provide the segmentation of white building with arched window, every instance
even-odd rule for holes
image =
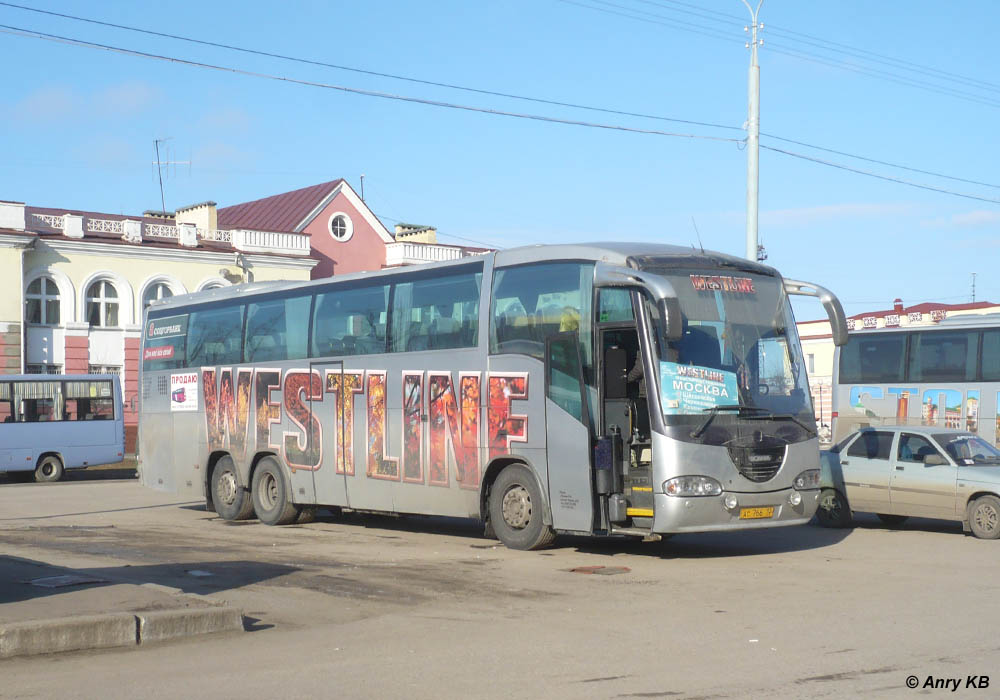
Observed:
[[[136,217],[26,206],[21,203],[0,201],[0,373],[65,373],[106,372],[121,375],[130,437],[135,433],[139,359],[143,310],[154,300],[247,281],[308,280],[317,261],[311,257],[308,235],[271,232],[263,246],[257,232],[218,229],[213,202],[182,209],[170,216],[148,214]]]

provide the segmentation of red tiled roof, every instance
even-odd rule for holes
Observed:
[[[987,301],[979,302],[959,304],[948,304],[932,302],[927,302],[904,308],[902,311],[895,311],[894,309],[861,313],[849,316],[850,319],[861,319],[865,317],[873,317],[880,318],[890,315],[898,314],[903,315],[910,313],[916,313],[927,314],[935,310],[958,311],[980,309],[997,306],[998,305]]]
[[[902,311],[897,311],[893,309],[876,311],[869,311],[847,316],[848,319],[860,320],[866,317],[884,318],[885,316],[897,314],[904,315],[911,313],[929,314],[931,311],[942,310],[949,312],[982,309],[999,306],[1000,304],[986,301],[955,304],[948,304],[937,302],[925,302],[908,307],[904,307]],[[827,317],[808,321],[798,321],[797,325],[827,322]]]
[[[294,232],[297,225],[322,202],[325,197],[344,180],[338,179],[297,190],[223,208],[218,210],[218,225],[220,229],[232,229],[237,228],[281,232]]]

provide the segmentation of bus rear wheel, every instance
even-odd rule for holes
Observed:
[[[62,462],[58,456],[54,455],[47,455],[39,460],[34,473],[34,478],[37,483],[55,482],[59,481],[63,477],[64,471],[64,467]]]
[[[543,500],[535,479],[529,470],[523,465],[510,465],[502,471],[492,486],[489,499],[489,509],[490,523],[495,534],[505,546],[512,549],[523,550],[532,550],[546,547],[554,541],[555,534],[543,521]]]
[[[217,462],[212,472],[211,485],[212,500],[218,515],[226,520],[233,521],[250,519],[253,515],[253,507],[248,491],[242,484],[232,458],[228,456],[223,456]]]
[[[300,508],[291,502],[288,495],[289,491],[283,471],[279,463],[272,457],[263,458],[254,473],[252,484],[252,496],[253,508],[261,522],[268,525],[287,525],[295,521],[299,515]]]

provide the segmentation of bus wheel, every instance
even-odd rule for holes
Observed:
[[[969,521],[970,529],[977,538],[986,539],[995,539],[1000,538],[1000,500],[993,496],[987,495],[974,500],[969,509]]]
[[[489,502],[490,523],[496,535],[504,545],[511,549],[526,550],[539,549],[551,544],[555,536],[553,530],[544,524],[542,516],[543,500],[536,483],[530,471],[522,465],[510,465],[502,471],[491,488]]]
[[[52,455],[48,455],[40,459],[34,473],[34,477],[35,481],[40,483],[49,482],[56,482],[60,480],[64,473],[64,468],[62,463],[58,456]]]
[[[260,461],[253,477],[252,490],[253,507],[261,522],[268,525],[286,525],[295,521],[299,514],[299,508],[289,500],[284,474],[278,462],[269,456]]]
[[[212,500],[218,515],[224,519],[230,521],[250,519],[253,515],[253,508],[249,494],[240,482],[239,476],[232,459],[228,455],[220,458],[216,463],[212,473],[211,484]]]
[[[818,523],[823,527],[842,528],[849,526],[852,520],[850,508],[842,495],[836,489],[828,488],[822,490],[816,515]]]

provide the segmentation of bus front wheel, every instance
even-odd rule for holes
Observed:
[[[535,479],[529,470],[523,465],[510,465],[502,471],[492,486],[489,501],[490,524],[496,535],[504,545],[511,549],[526,550],[540,549],[552,543],[555,536],[553,531],[543,522],[543,500]]]
[[[39,460],[34,473],[34,478],[36,482],[43,483],[60,481],[64,473],[63,463],[57,455],[47,455]]]
[[[286,525],[296,521],[300,508],[290,501],[285,476],[279,463],[272,457],[263,458],[254,473],[252,484],[252,495],[253,507],[261,522],[268,525]]]
[[[228,521],[245,520],[251,518],[254,512],[249,493],[241,483],[232,458],[228,456],[222,456],[217,462],[212,473],[211,483],[212,501],[219,516]]]

